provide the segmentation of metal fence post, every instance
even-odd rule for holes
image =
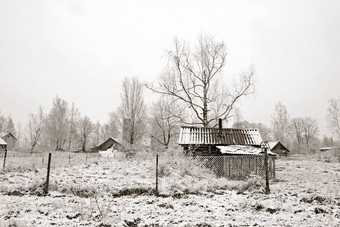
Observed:
[[[156,187],[155,192],[157,196],[158,194],[158,154],[156,154]]]
[[[69,153],[69,164],[70,166],[71,155]]]
[[[6,161],[7,153],[7,148],[5,151],[3,165],[3,171],[5,168]]]
[[[49,185],[50,168],[51,160],[51,153],[49,153],[48,160],[47,172],[47,176],[45,185],[44,192],[46,194],[48,193]]]

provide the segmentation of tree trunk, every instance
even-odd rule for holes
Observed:
[[[85,152],[86,141],[86,137],[84,134],[83,139],[84,137],[83,142],[82,151]]]

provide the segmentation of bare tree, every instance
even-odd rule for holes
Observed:
[[[233,128],[252,128],[257,129],[259,130],[263,141],[270,141],[271,139],[271,129],[264,124],[262,123],[253,123],[246,121],[235,121],[233,125]]]
[[[15,125],[14,124],[13,120],[11,116],[8,116],[6,119],[1,113],[0,111],[0,131],[3,131],[10,132],[15,135],[16,135]]]
[[[66,101],[61,99],[57,96],[53,101],[53,106],[50,112],[46,121],[46,127],[49,138],[51,142],[51,145],[54,146],[57,151],[63,150],[66,140],[69,127],[68,109],[68,105]]]
[[[116,137],[118,136],[118,132],[117,119],[119,119],[119,118],[115,112],[112,112],[108,115],[110,115],[110,118],[108,122],[101,127],[100,132],[100,141],[103,142],[109,138],[112,137]]]
[[[129,127],[123,127],[123,137],[123,141],[124,141],[131,145],[136,143],[142,138],[145,127],[145,117],[146,113],[145,108],[143,94],[142,85],[135,76],[133,79],[125,78],[123,82],[123,92],[121,95],[121,99],[122,103],[118,111],[120,115],[122,121],[127,120],[124,122],[129,122]]]
[[[78,109],[75,105],[73,102],[71,107],[70,114],[69,124],[68,141],[68,146],[67,144],[68,150],[72,151],[74,150],[76,145],[75,144],[77,140],[78,133],[77,131],[79,124],[80,113]]]
[[[86,116],[82,118],[81,119],[79,123],[79,127],[80,131],[79,132],[81,136],[82,150],[84,152],[86,151],[86,147],[88,140],[88,138],[93,131],[94,127],[94,126],[90,119]]]
[[[15,125],[14,124],[13,120],[11,116],[8,116],[6,126],[6,131],[9,132],[10,132],[14,135],[16,135]]]
[[[289,129],[290,121],[288,113],[286,107],[280,102],[275,105],[275,109],[273,114],[272,115],[272,130],[274,139],[280,141],[286,145],[289,141]]]
[[[160,78],[159,87],[155,88],[151,86],[146,86],[157,93],[173,97],[181,103],[186,109],[190,108],[191,112],[189,119],[181,115],[177,116],[184,124],[191,124],[202,125],[206,127],[216,124],[217,119],[221,118],[225,120],[231,117],[231,112],[235,103],[237,103],[242,97],[250,95],[255,91],[254,82],[254,73],[251,68],[250,72],[242,75],[238,83],[234,83],[233,87],[229,89],[223,86],[221,79],[222,71],[225,65],[227,53],[224,42],[216,42],[213,37],[207,36],[201,36],[198,41],[198,45],[192,51],[186,43],[175,40],[173,50],[168,52],[168,64]]]
[[[329,102],[328,113],[326,117],[328,124],[329,129],[334,133],[336,134],[339,139],[340,137],[340,100],[331,99]]]
[[[300,118],[295,118],[291,121],[291,125],[290,128],[293,136],[297,144],[297,151],[300,151],[301,147],[302,143],[303,145],[304,133],[304,119]]]
[[[306,142],[307,148],[309,152],[310,150],[310,143],[313,138],[318,134],[318,125],[316,120],[309,117],[306,117],[303,122],[303,135]]]
[[[94,126],[93,131],[94,136],[93,137],[93,144],[94,146],[98,146],[99,144],[100,139],[100,135],[101,131],[100,132],[101,126],[99,122],[98,120]]]
[[[30,114],[29,116],[29,120],[26,127],[26,131],[27,135],[25,138],[26,142],[29,144],[30,148],[30,153],[32,153],[39,142],[41,138],[43,128],[44,124],[44,120],[45,116],[44,115],[44,111],[42,107],[40,107],[37,114]]]
[[[0,133],[2,131],[6,131],[6,123],[7,125],[5,117],[2,115],[1,110],[0,112]]]
[[[175,135],[179,126],[180,121],[177,116],[179,113],[176,115],[172,114],[178,110],[173,100],[165,97],[161,97],[156,103],[153,103],[151,110],[151,126],[149,134],[155,140],[162,145],[167,150],[171,141],[171,140]]]
[[[237,107],[235,107],[234,110],[234,120],[233,127],[236,128],[242,128],[243,126],[243,124],[241,124],[245,121],[243,121],[243,117],[241,112],[239,108]]]

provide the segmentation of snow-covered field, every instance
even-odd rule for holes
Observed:
[[[50,184],[50,193],[46,196],[42,196],[42,185],[46,176],[46,169],[36,168],[25,171],[0,171],[0,226],[7,226],[11,224],[18,226],[197,226],[340,226],[340,163],[329,163],[318,161],[290,160],[277,160],[277,179],[270,181],[271,194],[267,195],[263,193],[263,179],[255,178],[244,181],[231,181],[221,178],[215,178],[213,174],[207,170],[201,170],[192,163],[176,158],[169,160],[177,165],[171,165],[160,159],[160,171],[165,176],[160,178],[159,190],[160,196],[154,195],[155,179],[155,160],[151,158],[137,158],[128,160],[122,159],[93,160],[89,162],[71,166],[63,166],[51,169]]]

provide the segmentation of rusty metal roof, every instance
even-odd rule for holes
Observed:
[[[262,139],[258,129],[246,129],[224,128],[221,129],[217,128],[208,128],[198,127],[182,126],[180,131],[179,140],[179,145],[204,145],[202,144],[211,145],[251,145],[260,146]]]

